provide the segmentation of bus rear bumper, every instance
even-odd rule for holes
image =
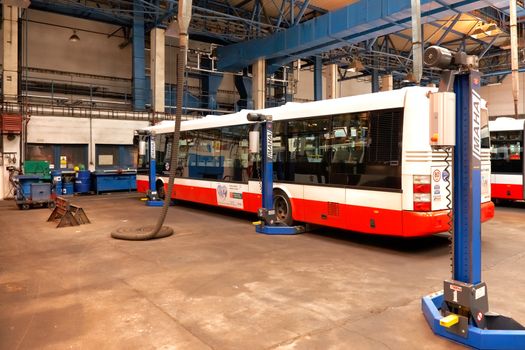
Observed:
[[[491,197],[495,199],[518,200],[523,200],[524,196],[523,185],[509,184],[499,184],[491,183]]]
[[[403,236],[408,237],[416,237],[425,236],[437,233],[448,231],[449,228],[448,221],[449,223],[448,210],[439,210],[441,211],[425,212],[403,211]],[[481,204],[481,221],[484,222],[493,218],[494,216],[494,203],[490,201]]]

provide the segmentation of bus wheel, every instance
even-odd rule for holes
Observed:
[[[157,195],[160,197],[158,198],[164,199],[165,197],[165,190],[164,183],[160,179],[156,181],[156,187]]]
[[[293,224],[291,203],[287,195],[283,192],[277,189],[274,193],[274,206],[276,213],[276,217],[278,221],[288,226],[290,226]]]

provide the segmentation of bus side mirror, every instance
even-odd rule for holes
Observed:
[[[141,156],[145,156],[146,154],[146,141],[144,140],[140,140],[138,146],[139,144],[139,155]]]
[[[259,153],[260,132],[258,130],[254,130],[249,132],[249,152],[253,154],[255,154]]]
[[[265,121],[265,117],[263,114],[255,113],[248,113],[247,116],[247,120],[251,122],[260,122]]]

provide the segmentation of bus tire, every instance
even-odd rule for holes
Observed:
[[[287,195],[283,191],[279,190],[275,190],[273,195],[274,197],[273,202],[275,210],[276,219],[285,225],[289,226],[293,225],[292,210],[291,202]]]
[[[157,195],[160,197],[158,198],[164,199],[165,197],[165,189],[164,184],[162,180],[158,179],[156,182],[156,187]]]

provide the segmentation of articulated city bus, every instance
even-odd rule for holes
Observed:
[[[491,191],[493,199],[522,200],[525,198],[524,156],[523,152],[524,142],[524,120],[504,117],[489,122],[491,149]]]
[[[285,223],[302,222],[327,226],[365,233],[409,237],[430,235],[448,230],[447,178],[452,169],[446,173],[445,152],[431,149],[429,142],[429,94],[436,89],[419,87],[409,87],[403,89],[307,103],[288,103],[282,106],[255,111],[273,117],[274,177],[274,203],[278,218]],[[261,185],[258,159],[249,153],[248,136],[251,126],[246,117],[250,111],[244,110],[230,115],[214,116],[183,122],[179,146],[180,153],[174,191],[171,196],[176,199],[253,212],[261,207]],[[147,129],[156,135],[157,187],[159,192],[165,191],[167,185],[173,122],[163,122]],[[482,221],[494,216],[494,206],[490,199],[490,149],[482,149]],[[139,158],[138,190],[146,192],[149,186],[147,176],[149,164],[146,157]]]

